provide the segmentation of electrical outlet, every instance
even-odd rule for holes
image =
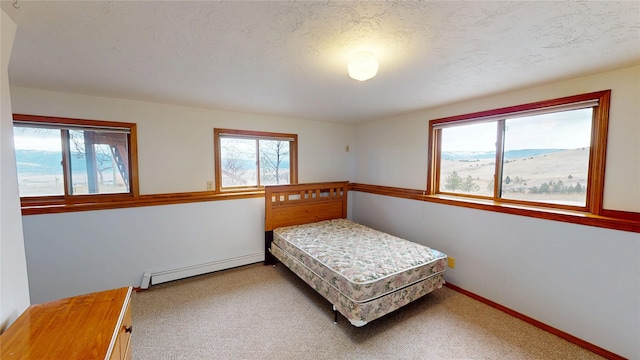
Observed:
[[[214,190],[214,182],[212,181],[207,181],[207,190],[210,191]]]
[[[447,260],[447,266],[451,268],[455,268],[455,258],[451,257],[448,257]]]

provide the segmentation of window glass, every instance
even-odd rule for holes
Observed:
[[[220,139],[222,167],[222,187],[233,187],[238,186],[242,187],[251,186],[257,186],[257,163],[256,159],[257,149],[257,141],[254,139],[249,139],[225,137]]]
[[[70,146],[70,173],[71,187],[70,194],[75,195],[90,194],[129,193],[127,156],[128,143],[126,134],[96,131],[69,130]]]
[[[442,145],[440,165],[440,191],[476,195],[492,196],[496,154],[495,146],[496,142],[496,123],[478,123],[476,124],[466,124],[444,128],[442,130]]]
[[[18,183],[20,196],[41,196],[64,195],[64,179],[62,161],[62,146],[60,130],[31,127],[14,127],[14,142],[16,159]]]
[[[505,120],[504,152],[502,186],[502,198],[563,204],[579,206],[586,206],[586,200],[592,119],[593,113],[592,108],[510,119]]]
[[[260,156],[260,168],[261,172],[260,183],[263,185],[289,184],[290,175],[289,146],[289,141],[267,140],[259,140]]]

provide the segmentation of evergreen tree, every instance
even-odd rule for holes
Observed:
[[[453,192],[461,188],[462,182],[462,178],[458,175],[456,171],[454,171],[446,178],[445,183],[445,190],[449,190]]]
[[[558,182],[553,185],[552,190],[553,193],[564,193],[565,191],[565,187],[561,179]]]
[[[474,179],[470,176],[468,176],[461,185],[461,190],[465,192],[472,192],[477,191],[481,188],[472,180]]]
[[[539,191],[541,193],[550,193],[550,187],[548,183],[544,183],[540,186]]]

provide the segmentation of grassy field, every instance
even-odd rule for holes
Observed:
[[[20,196],[41,196],[64,195],[63,174],[19,174],[18,179]],[[99,193],[103,194],[108,193],[119,193],[128,192],[127,187],[120,181],[114,185],[111,180],[107,183],[99,183],[98,186]],[[89,194],[88,186],[85,182],[75,183],[73,188],[74,194]]]
[[[584,192],[578,193],[548,193],[534,194],[530,192],[532,188],[539,188],[545,184],[556,184],[561,181],[565,187],[581,185],[586,188],[588,168],[589,148],[580,149],[564,150],[542,155],[509,160],[503,165],[503,179],[509,178],[509,183],[503,182],[503,198],[537,201],[546,201],[575,204],[584,203],[585,196]],[[455,171],[464,180],[470,176],[479,189],[472,194],[492,196],[492,181],[495,169],[495,160],[491,159],[461,161],[457,160],[443,160],[441,166],[441,191],[449,191],[444,189],[447,177]]]

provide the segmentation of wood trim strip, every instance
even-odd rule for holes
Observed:
[[[50,203],[34,205],[22,205],[22,215],[30,215],[73,212],[82,211],[91,211],[113,209],[165,205],[170,205],[186,203],[255,198],[264,197],[264,191],[250,191],[252,192],[231,193],[195,192],[142,195],[137,198],[132,198],[125,200],[119,200],[107,202],[81,203],[73,204],[60,204]]]
[[[426,195],[425,191],[410,189],[403,188],[374,185],[355,183],[349,183],[349,190],[370,193],[379,195],[383,195],[416,200],[424,200]]]
[[[218,193],[222,183],[222,172],[217,170],[222,168],[220,151],[217,149],[220,149],[220,144],[219,135],[220,129],[214,129],[214,136],[213,140],[214,146],[214,177],[215,175],[214,182],[215,180],[214,187]]]
[[[431,202],[477,209],[545,219],[640,233],[640,213],[612,210],[604,210],[600,216],[580,212],[558,211],[531,207],[527,208],[519,206],[488,201],[475,201],[471,199],[465,199],[468,201],[453,200],[445,196],[439,196],[425,195],[425,191],[411,189],[354,183],[349,183],[348,190],[407,199]],[[117,198],[112,201],[104,202],[69,204],[60,203],[58,199],[53,198],[49,201],[35,204],[22,204],[22,215],[31,215],[126,208],[213,201],[242,199],[264,197],[264,191],[257,191],[233,193],[217,193],[206,191],[202,192],[172,193],[148,195],[141,195],[137,198]]]
[[[640,222],[640,213],[623,211],[615,210],[602,210],[602,215],[606,217],[612,218],[623,219],[631,221]]]
[[[447,282],[445,286],[494,308],[543,330],[553,334],[561,338],[579,346],[596,354],[611,360],[625,360],[626,358],[609,351],[572,335],[561,330],[557,329],[539,321],[497,303]]]
[[[461,199],[456,197],[441,195],[426,195],[426,191],[355,183],[350,183],[349,190],[370,193],[380,195],[430,202],[509,214],[531,217],[610,229],[640,233],[640,213],[605,210],[602,215],[596,215],[585,212],[563,210],[506,203],[502,203],[497,201],[468,198]]]
[[[606,160],[606,153],[608,134],[608,125],[610,105],[611,90],[601,92],[599,99],[599,106],[594,110],[592,135],[590,151],[589,168],[587,203],[590,207],[589,212],[596,215],[601,215],[603,208],[603,198],[605,178]]]
[[[13,114],[13,120],[26,122],[50,124],[58,124],[63,125],[67,124],[81,126],[97,126],[123,128],[130,128],[135,126],[135,123],[122,122],[118,121],[94,120],[48,116],[21,114]]]
[[[135,198],[139,198],[139,178],[138,165],[137,126],[136,124],[132,124],[130,128],[129,141],[129,166],[130,182],[129,187],[131,190],[132,194]]]
[[[594,100],[596,98],[602,98],[603,94],[611,91],[609,90],[595,92],[577,95],[525,104],[518,105],[472,113],[431,120],[430,123],[435,124],[449,123],[452,122],[477,118],[484,118],[516,113],[523,111],[542,109],[549,108],[570,103],[578,103],[584,101]]]

